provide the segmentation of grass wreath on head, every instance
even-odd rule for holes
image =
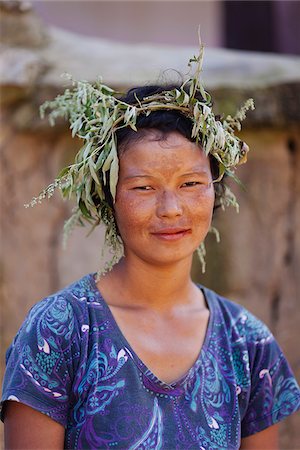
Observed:
[[[143,131],[153,127],[162,133],[179,132],[192,141],[199,143],[210,160],[215,187],[216,205],[223,207],[232,205],[238,208],[238,204],[234,195],[224,181],[225,176],[236,178],[235,173],[236,166],[246,161],[249,147],[235,135],[235,130],[239,131],[247,110],[254,109],[253,99],[248,99],[234,117],[228,116],[223,120],[213,112],[211,96],[204,88],[200,79],[203,56],[203,47],[201,45],[199,55],[190,59],[188,64],[190,68],[189,75],[181,85],[150,86],[134,88],[123,95],[103,84],[100,79],[94,84],[84,81],[76,81],[69,77],[73,87],[51,101],[46,101],[41,107],[42,118],[48,111],[50,124],[54,126],[56,119],[62,117],[69,121],[72,135],[80,138],[84,142],[75,158],[74,163],[64,168],[55,180],[26,206],[33,206],[52,196],[57,187],[64,198],[75,199],[75,206],[64,227],[64,241],[75,226],[91,225],[91,231],[101,223],[106,227],[105,242],[110,249],[111,258],[99,275],[111,269],[123,254],[123,245],[114,218],[113,204],[115,200],[119,166],[119,153],[123,151],[129,143],[141,138]],[[205,270],[205,245],[201,243],[198,252],[203,271]],[[219,240],[217,229],[211,228]]]

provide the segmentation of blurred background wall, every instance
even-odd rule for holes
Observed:
[[[202,38],[205,44],[210,47],[221,47],[235,49],[294,54],[300,54],[300,33],[299,29],[300,5],[299,1],[282,0],[278,1],[216,1],[212,0],[202,1],[110,1],[57,1],[33,1],[34,7],[40,16],[46,23],[55,25],[77,33],[131,43],[142,42],[158,43],[183,46],[188,45],[195,46],[195,31],[200,23]]]
[[[300,79],[299,50],[300,40],[298,22],[300,3],[291,1],[257,2],[240,1],[151,2],[34,1],[31,8],[27,2],[0,2],[1,24],[1,56],[0,65],[1,107],[0,152],[1,174],[1,279],[1,371],[3,371],[4,352],[32,304],[88,272],[98,269],[103,234],[101,228],[86,240],[86,230],[77,230],[71,238],[67,250],[61,250],[62,227],[72,208],[57,197],[33,209],[24,209],[23,205],[54,179],[60,168],[72,160],[79,143],[70,138],[67,125],[61,124],[53,129],[38,117],[38,107],[46,98],[52,98],[65,87],[60,75],[64,71],[92,81],[101,73],[106,82],[119,89],[126,89],[135,84],[156,80],[165,69],[173,68],[185,73],[187,59],[197,51],[197,28],[200,23],[202,39],[206,46],[204,79],[215,100],[215,110],[233,113],[238,105],[251,95],[256,101],[256,111],[249,114],[242,135],[251,147],[249,161],[238,173],[247,190],[234,188],[241,206],[239,215],[230,210],[216,214],[215,223],[220,230],[222,239],[220,245],[208,238],[208,256],[207,273],[203,276],[196,261],[193,267],[193,278],[241,303],[268,324],[282,347],[299,379],[300,365],[298,342],[300,287],[300,177]],[[298,449],[300,440],[299,418],[294,416],[283,423],[281,437],[281,449]]]

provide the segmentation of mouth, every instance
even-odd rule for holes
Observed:
[[[162,240],[169,241],[179,240],[184,237],[190,234],[191,234],[191,229],[173,228],[168,228],[160,230],[159,230],[150,234],[154,235],[157,238]]]

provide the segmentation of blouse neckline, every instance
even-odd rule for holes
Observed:
[[[146,365],[138,356],[126,338],[115,319],[113,314],[106,301],[103,297],[96,284],[95,278],[97,274],[93,273],[90,276],[91,287],[106,311],[109,320],[113,326],[129,355],[145,377],[149,379],[152,385],[156,385],[159,389],[159,391],[166,391],[171,394],[173,392],[184,389],[187,383],[192,380],[199,367],[204,354],[209,346],[215,319],[215,311],[213,299],[208,289],[198,283],[197,286],[202,292],[207,306],[209,310],[209,316],[204,339],[202,346],[194,363],[185,375],[171,383],[167,383],[164,381],[159,379]]]

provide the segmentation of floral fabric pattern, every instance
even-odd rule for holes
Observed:
[[[117,325],[108,306],[97,289],[92,273],[59,292],[39,302],[32,308],[7,352],[7,367],[4,381],[2,403],[6,400],[19,401],[51,417],[65,427],[65,449],[148,449],[177,450],[200,449],[204,450],[239,449],[241,438],[258,432],[288,416],[299,408],[299,388],[278,344],[267,327],[244,308],[201,286],[210,312],[206,337],[196,362],[182,379],[172,384],[167,384],[157,378],[137,356]]]

